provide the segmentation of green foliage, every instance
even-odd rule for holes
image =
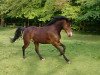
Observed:
[[[23,17],[30,19],[35,19],[33,18],[38,17],[38,20],[41,21],[45,22],[46,21],[50,20],[50,19],[54,14],[56,11],[61,10],[64,4],[65,2],[66,4],[66,0],[15,0],[17,1],[11,0],[6,0],[1,3],[2,4],[1,8],[3,9],[0,10],[1,12],[1,14],[5,14],[12,17],[16,17],[25,18]]]
[[[100,29],[98,29],[100,26],[99,27],[100,17],[100,0],[77,0],[77,2],[80,6],[80,10],[77,16],[76,20],[78,24],[80,30],[87,31],[100,31]]]
[[[44,7],[43,8],[42,13],[41,11],[39,21],[43,21],[44,22],[49,21],[51,17],[55,15],[54,13],[60,10],[60,12],[63,6],[65,2],[66,4],[66,0],[47,0]],[[59,4],[59,2],[60,2],[60,3]],[[56,13],[56,15],[57,15],[57,14]]]
[[[79,7],[81,7],[80,10],[79,20],[83,21],[86,20],[93,21],[91,20],[96,20],[100,18],[100,0],[81,0],[83,1],[80,0],[80,2],[81,6]]]
[[[64,7],[62,9],[62,15],[68,17],[69,18],[76,19],[77,16],[79,11],[80,11],[80,7],[78,6],[73,6],[68,3],[66,3]]]
[[[37,17],[37,13],[33,11],[35,10],[36,12],[35,8],[36,9],[40,8],[41,4],[41,0],[29,0],[31,1],[27,0],[18,0],[20,1],[16,0],[18,1],[14,3],[17,4],[12,7],[15,8],[11,10],[13,11],[10,11],[8,15],[18,17],[23,17],[31,19],[35,17],[36,15]],[[18,9],[15,9],[16,8]]]

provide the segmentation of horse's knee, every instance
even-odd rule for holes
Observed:
[[[63,51],[65,54],[66,46],[61,43],[61,45],[59,46],[63,47]]]
[[[61,51],[62,56],[64,54],[66,53],[63,51]]]

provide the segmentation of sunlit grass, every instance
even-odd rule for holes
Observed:
[[[28,58],[24,59],[22,57],[22,52],[21,48],[23,44],[23,42],[21,38],[14,43],[10,43],[10,39],[9,38],[13,36],[15,29],[16,28],[0,28],[0,75],[100,75],[100,37],[99,35],[83,34],[78,33],[74,32],[73,35],[73,37],[69,38],[68,38],[66,33],[64,31],[61,33],[62,37],[61,42],[66,45],[67,50],[66,48],[66,56],[70,59],[72,63],[71,64],[67,64],[63,58],[59,56],[59,52],[51,45],[43,45],[43,43],[40,47],[40,51],[43,56],[46,60],[44,61],[39,60],[38,56],[37,55],[34,50],[34,46],[32,42],[29,47],[26,50],[26,57]]]

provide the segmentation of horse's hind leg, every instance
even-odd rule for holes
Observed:
[[[41,60],[43,60],[44,59],[39,52],[39,43],[34,42],[35,48],[35,50]]]
[[[24,59],[25,57],[25,50],[28,46],[30,42],[24,41],[24,44],[22,48],[23,56]]]

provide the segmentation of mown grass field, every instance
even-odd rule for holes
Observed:
[[[62,43],[67,47],[66,52],[67,57],[71,60],[72,63],[71,64],[67,64],[64,59],[60,56],[59,57],[59,52],[51,45],[43,45],[43,43],[40,47],[40,51],[43,56],[46,60],[43,61],[39,60],[38,56],[37,55],[34,50],[34,46],[32,42],[29,47],[26,50],[26,59],[23,59],[22,56],[22,52],[21,48],[23,44],[23,42],[21,38],[14,43],[10,43],[9,37],[13,36],[15,29],[16,28],[0,28],[0,75],[100,75],[100,35],[82,34],[74,32],[73,35],[73,37],[69,38],[67,36],[65,32],[63,32],[61,33],[62,37]]]

